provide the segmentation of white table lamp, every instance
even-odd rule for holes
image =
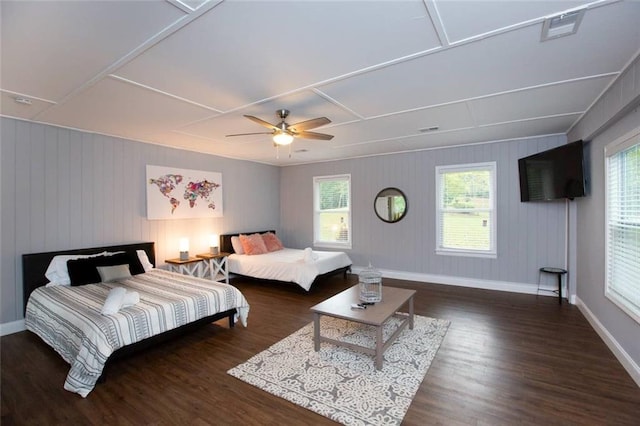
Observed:
[[[188,260],[189,256],[189,242],[188,238],[181,238],[179,241],[180,260]]]

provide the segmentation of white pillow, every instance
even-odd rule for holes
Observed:
[[[144,250],[137,250],[136,252],[145,272],[149,272],[148,271],[153,269],[155,267],[154,266],[150,261],[147,254]]]
[[[245,253],[242,244],[241,244],[239,236],[232,236],[231,239],[231,243],[235,253],[240,255]]]
[[[64,285],[69,286],[71,282],[68,272],[67,265],[67,261],[83,258],[87,258],[113,254],[105,251],[104,252],[90,255],[82,255],[78,254],[66,255],[59,255],[54,257],[51,261],[45,273],[45,277],[50,281],[46,286],[48,287],[60,285]]]
[[[123,265],[105,266],[98,266],[97,269],[101,279],[101,282],[111,282],[116,281],[122,279],[126,279],[131,278],[131,275],[128,264],[121,264]]]
[[[121,287],[118,287],[111,289],[107,296],[104,304],[100,312],[104,315],[111,315],[117,313],[121,307],[126,294],[126,289]]]

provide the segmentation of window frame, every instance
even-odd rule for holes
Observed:
[[[313,176],[313,243],[315,247],[343,249],[352,249],[353,234],[352,225],[352,201],[351,174],[341,174],[337,175]],[[347,217],[347,226],[348,232],[346,241],[326,241],[320,239],[320,215],[322,212],[319,208],[320,200],[319,183],[329,181],[347,181],[349,193],[348,196],[348,203],[346,215]]]
[[[436,213],[435,223],[436,227],[436,245],[435,252],[439,255],[446,255],[491,258],[497,258],[497,213],[496,208],[497,204],[496,200],[497,196],[497,162],[488,162],[472,163],[449,165],[436,166],[435,171],[436,193],[436,201],[435,205]],[[442,222],[445,211],[451,211],[451,209],[443,209],[443,177],[446,173],[461,172],[467,172],[470,171],[489,171],[491,180],[489,189],[490,193],[490,207],[487,209],[472,209],[472,211],[488,211],[493,224],[490,229],[490,234],[489,249],[485,250],[473,249],[453,248],[443,247],[443,229]]]
[[[611,234],[611,209],[612,195],[610,191],[611,182],[610,173],[611,162],[613,157],[620,153],[636,146],[640,144],[640,127],[633,130],[622,137],[615,140],[604,147],[604,172],[605,182],[604,186],[605,206],[605,219],[604,223],[605,233],[605,264],[604,287],[605,297],[613,303],[634,320],[640,324],[640,303],[636,306],[615,290],[615,286],[611,281],[611,263],[613,259],[618,257],[617,253],[612,253]],[[638,291],[640,291],[640,284],[636,284]]]

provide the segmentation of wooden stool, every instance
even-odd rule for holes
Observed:
[[[562,304],[562,276],[567,274],[567,270],[561,268],[549,267],[543,267],[539,269],[538,286],[539,291],[541,274],[544,273],[548,273],[557,275],[558,279],[558,286],[559,304]]]

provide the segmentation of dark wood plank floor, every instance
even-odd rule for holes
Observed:
[[[640,390],[574,305],[558,305],[556,298],[497,292],[386,279],[383,284],[416,289],[416,314],[451,320],[451,325],[442,345],[403,422],[407,425],[638,425],[640,421]],[[293,286],[282,285],[272,286],[248,280],[235,280],[234,284],[244,292],[251,306],[248,329],[240,326],[230,330],[224,321],[205,326],[189,334],[114,364],[105,383],[99,384],[86,399],[64,390],[63,385],[69,367],[57,354],[28,331],[1,337],[1,377],[2,425],[45,424],[129,425],[218,424],[268,425],[333,424],[329,420],[226,375],[226,371],[312,321],[309,307],[355,283],[358,277],[350,276],[347,282],[339,276],[328,279],[307,293]]]

